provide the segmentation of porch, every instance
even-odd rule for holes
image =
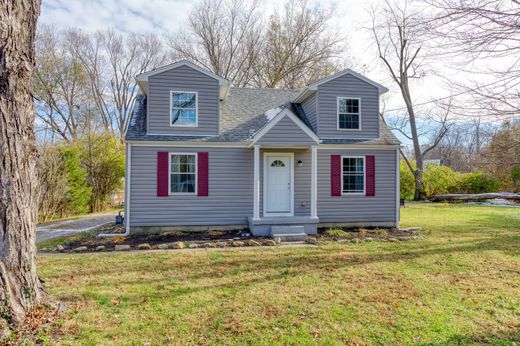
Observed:
[[[251,232],[254,236],[263,236],[278,237],[284,240],[305,240],[306,236],[316,234],[319,221],[317,213],[317,145],[270,145],[254,144],[253,148],[254,152],[254,191],[253,216],[248,218],[248,225]]]

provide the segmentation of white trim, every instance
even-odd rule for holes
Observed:
[[[398,148],[396,151],[396,228],[400,228],[400,153]]]
[[[318,146],[312,146],[311,149],[311,218],[317,218],[317,150]]]
[[[170,90],[170,106],[169,110],[170,114],[170,127],[177,128],[197,128],[198,126],[198,92],[196,91],[186,91],[174,90]],[[194,93],[196,98],[195,101],[195,114],[196,118],[195,121],[195,125],[178,125],[172,124],[173,99],[173,93]],[[188,109],[192,109],[190,108],[185,108]]]
[[[142,82],[148,82],[149,77],[169,70],[183,66],[187,66],[219,81],[219,84],[223,84],[227,85],[231,83],[228,80],[213,73],[208,70],[201,67],[186,60],[182,60],[177,62],[160,67],[155,69],[151,71],[140,74],[135,77],[137,81]]]
[[[337,126],[337,130],[340,131],[360,131],[362,130],[362,126],[361,119],[362,119],[361,112],[361,98],[359,97],[338,96],[336,99],[337,112],[336,114]],[[341,99],[352,100],[358,100],[358,128],[347,129],[341,128],[339,126],[339,114],[340,116],[339,107],[339,102]],[[348,114],[355,115],[355,113],[341,113],[344,114]]]
[[[256,133],[254,135],[252,139],[253,145],[259,140],[266,134],[279,122],[286,116],[287,116],[316,143],[320,143],[320,138],[308,127],[291,111],[287,107],[281,111],[277,115]]]
[[[263,155],[263,217],[294,216],[294,152],[264,152]],[[290,199],[290,213],[280,214],[282,213],[274,213],[269,214],[266,209],[267,203],[267,190],[266,186],[267,174],[267,156],[285,156],[290,157],[290,182],[291,186]]]
[[[126,141],[126,143],[131,143],[135,146],[139,146],[148,147],[150,146],[155,147],[180,147],[209,148],[214,147],[237,148],[248,148],[251,146],[247,143],[239,144],[241,143],[211,142],[194,142],[172,141]]]
[[[366,158],[365,156],[357,155],[342,155],[340,165],[341,163],[341,194],[342,196],[347,195],[365,195],[366,193]],[[344,192],[343,165],[343,159],[345,158],[362,158],[363,160],[363,191],[361,192]]]
[[[186,195],[190,196],[194,195],[197,196],[198,194],[198,152],[169,152],[168,161],[168,194],[169,196]],[[194,192],[171,192],[171,157],[174,155],[190,155],[195,156],[195,181]]]
[[[355,150],[367,150],[371,149],[378,150],[396,150],[394,149],[401,147],[398,145],[367,145],[345,144],[320,144],[318,148],[318,149],[323,150],[338,150],[342,149]]]
[[[253,208],[254,206],[253,215],[253,219],[256,220],[260,219],[260,162],[260,146],[255,144],[254,149],[254,177],[253,181],[254,185],[254,199]]]

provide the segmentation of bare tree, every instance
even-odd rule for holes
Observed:
[[[517,116],[520,112],[520,96],[518,89],[520,82],[520,62],[517,57],[520,56],[520,1],[516,0],[509,1],[493,0],[426,0],[432,13],[427,20],[424,26],[428,31],[429,37],[434,40],[440,53],[450,58],[457,68],[467,73],[474,73],[474,79],[460,84],[450,80],[449,87],[466,96],[460,102],[458,112],[465,115],[490,116],[506,119]]]
[[[90,96],[104,130],[124,136],[137,92],[134,76],[164,64],[166,60],[162,43],[155,34],[131,34],[124,36],[111,30],[102,31],[92,34],[72,29],[65,33],[67,45],[71,47],[75,55],[88,75]]]
[[[252,78],[252,66],[257,59],[258,49],[262,35],[258,5],[258,1],[254,0],[250,3],[243,0],[202,0],[195,7],[190,14],[186,28],[178,33],[171,33],[167,36],[169,45],[174,51],[174,56],[195,62],[232,82],[235,86],[244,86],[249,84]]]
[[[47,297],[36,271],[35,228],[37,205],[36,153],[34,131],[34,106],[32,96],[32,78],[34,66],[34,45],[36,24],[40,11],[40,0],[3,0],[0,5],[0,227],[0,342],[5,341],[9,334],[8,324],[18,324],[24,321],[25,316],[33,307],[46,301]]]
[[[70,46],[64,42],[62,33],[54,27],[42,25],[38,30],[36,41],[36,66],[34,76],[34,93],[36,101],[36,114],[39,120],[47,125],[62,139],[66,141],[76,141],[80,134],[84,120],[78,105],[88,103],[88,76],[81,63],[70,50]]]
[[[327,24],[333,12],[332,8],[324,9],[312,6],[309,0],[287,0],[281,14],[275,13],[269,19],[266,32],[262,40],[261,52],[258,61],[254,66],[255,72],[253,82],[255,86],[272,88],[276,87],[299,88],[308,83],[329,75],[338,69],[337,62],[341,43],[347,40],[336,32],[331,31]]]
[[[400,126],[393,126],[412,141],[414,152],[415,168],[405,155],[403,156],[408,166],[414,175],[415,179],[415,190],[414,199],[421,200],[425,198],[422,176],[424,168],[423,163],[424,157],[438,145],[448,129],[447,118],[451,107],[446,108],[444,114],[440,114],[439,119],[440,126],[428,146],[422,146],[420,142],[421,134],[419,130],[417,108],[414,104],[412,93],[412,81],[421,79],[425,75],[426,61],[423,52],[422,28],[419,24],[420,14],[411,7],[408,1],[401,3],[392,2],[388,0],[384,0],[379,8],[372,10],[372,32],[380,59],[392,79],[398,85],[406,110],[406,116]]]

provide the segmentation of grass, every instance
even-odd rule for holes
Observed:
[[[68,305],[69,309],[57,325],[41,332],[42,340],[49,344],[123,345],[132,344],[243,344],[262,345],[281,344],[314,345],[415,344],[424,345],[479,344],[513,345],[520,341],[520,209],[436,204],[413,204],[402,210],[402,227],[423,226],[425,239],[395,243],[331,243],[313,248],[263,248],[234,251],[168,251],[73,255],[47,255],[39,257],[39,272],[50,292]]]

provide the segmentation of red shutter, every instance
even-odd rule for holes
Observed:
[[[197,165],[198,169],[197,174],[197,192],[198,196],[208,196],[208,181],[209,175],[208,152],[199,152],[197,159]]]
[[[371,155],[367,155],[365,159],[366,179],[366,196],[375,196],[375,156]]]
[[[331,196],[341,196],[341,156],[339,155],[331,155]]]
[[[169,195],[169,188],[168,184],[169,178],[168,176],[169,172],[169,152],[157,152],[157,196],[161,197]]]

